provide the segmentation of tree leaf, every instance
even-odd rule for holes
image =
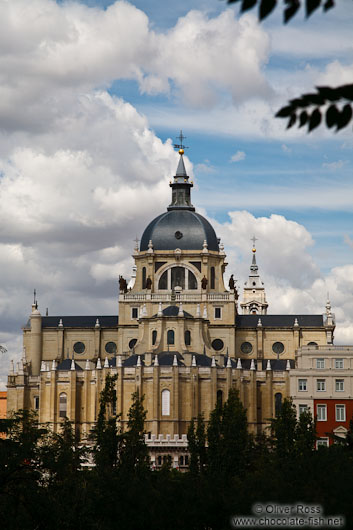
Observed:
[[[312,93],[308,93],[301,96],[301,98],[305,103],[306,104],[301,106],[307,106],[311,104],[314,105],[322,105],[326,103],[325,98],[324,98],[319,94]]]
[[[305,110],[301,112],[299,118],[299,127],[300,127],[304,126],[307,122],[308,118],[308,114]]]
[[[291,116],[287,125],[287,129],[291,128],[295,123],[296,121],[296,115],[294,112]]]
[[[338,87],[337,88],[337,89],[342,97],[351,101],[353,101],[353,84],[348,84]]]
[[[312,113],[309,120],[308,132],[312,131],[314,129],[320,125],[321,121],[321,113],[319,109],[317,107]]]
[[[309,17],[320,5],[321,4],[321,0],[306,0],[306,16]]]
[[[326,114],[326,124],[328,128],[330,128],[337,124],[337,120],[339,111],[338,110],[336,106],[337,105],[332,105],[327,109]]]
[[[286,3],[290,6],[285,9],[284,14],[284,23],[287,23],[296,13],[300,7],[300,1],[298,0],[287,0]]]
[[[353,112],[350,104],[346,104],[343,108],[341,112],[338,112],[338,119],[336,120],[337,124],[337,128],[336,131],[337,131],[343,128],[348,125],[352,117]]]
[[[326,100],[333,101],[337,101],[340,97],[340,95],[338,89],[327,86],[317,86],[316,88],[321,96]]]
[[[326,0],[326,1],[323,6],[324,12],[325,12],[334,7],[335,3],[334,0]]]
[[[276,6],[277,4],[277,0],[261,0],[259,11],[259,19],[262,20],[268,16],[273,10]]]
[[[248,10],[252,8],[257,4],[257,0],[243,0],[241,8],[241,12],[243,12]]]
[[[276,113],[275,117],[285,118],[290,116],[293,112],[293,108],[290,104],[290,106],[286,106],[282,108]]]

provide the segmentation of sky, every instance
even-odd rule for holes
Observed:
[[[209,219],[224,244],[228,259],[226,278],[233,272],[241,294],[250,267],[252,234],[257,235],[257,258],[271,313],[323,313],[328,292],[336,319],[335,344],[353,344],[353,138],[351,126],[337,133],[320,128],[309,134],[303,129],[286,130],[286,123],[273,116],[290,99],[321,85],[335,86],[353,81],[353,9],[351,0],[342,0],[329,13],[316,12],[307,21],[301,12],[284,27],[279,7],[265,22],[258,23],[255,10],[240,17],[238,3],[229,6],[224,0],[182,0],[174,5],[160,0],[108,1],[0,0],[0,273],[0,343],[9,350],[0,356],[0,390],[5,388],[10,359],[18,360],[22,353],[22,327],[28,319],[35,287],[41,313],[53,315],[118,313],[117,277],[131,275],[133,243],[153,217],[164,211],[170,200],[169,180],[175,172],[179,155],[172,149],[181,128],[186,136],[185,166],[195,184],[192,199],[198,211]]]

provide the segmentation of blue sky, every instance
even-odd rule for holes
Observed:
[[[179,158],[172,145],[181,128],[187,137],[186,166],[195,183],[192,199],[198,210],[209,218],[225,245],[229,263],[225,280],[233,272],[242,286],[248,274],[251,255],[251,236],[256,233],[260,271],[265,284],[271,313],[322,313],[328,290],[337,320],[336,342],[353,344],[353,188],[352,169],[353,139],[351,126],[336,134],[322,127],[308,135],[305,130],[286,130],[286,124],[273,116],[289,99],[311,90],[316,85],[336,85],[353,82],[352,0],[343,0],[327,14],[315,13],[306,21],[301,12],[285,27],[282,23],[280,9],[259,25],[255,11],[239,17],[237,3],[230,7],[222,0],[197,0],[172,4],[158,0],[128,2],[31,0],[13,0],[0,3],[0,263],[2,282],[0,289],[0,340],[9,350],[0,363],[0,387],[4,385],[9,359],[21,356],[21,326],[27,320],[35,287],[43,313],[48,306],[50,315],[117,313],[117,277],[131,275],[133,240],[153,218],[164,210],[170,199],[169,180],[173,175]]]

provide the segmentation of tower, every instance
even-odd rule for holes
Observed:
[[[266,315],[267,313],[268,304],[266,300],[266,296],[264,284],[261,280],[258,269],[258,266],[256,262],[256,250],[255,243],[257,239],[253,235],[252,242],[253,240],[252,257],[252,263],[250,267],[250,273],[248,279],[245,283],[243,297],[243,301],[240,305],[242,309],[242,314],[253,314]]]

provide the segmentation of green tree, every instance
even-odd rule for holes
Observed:
[[[296,413],[296,409],[291,398],[286,398],[283,402],[281,410],[277,417],[271,420],[271,429],[273,444],[278,457],[285,457],[291,454],[294,454],[296,434],[297,424]]]
[[[193,418],[191,422],[187,433],[188,439],[188,446],[190,454],[190,463],[189,468],[191,473],[196,474],[204,472],[206,467],[206,429],[204,420],[203,415],[199,415],[196,424]]]
[[[310,411],[307,410],[300,414],[299,419],[296,426],[295,433],[295,448],[297,455],[302,456],[307,456],[315,450],[316,434],[316,429],[314,420]]]
[[[121,436],[122,445],[120,452],[120,470],[128,474],[140,474],[150,469],[150,461],[147,447],[145,441],[144,423],[146,419],[146,412],[143,406],[143,397],[139,398],[139,393],[135,392],[132,396],[132,404],[129,410],[127,429]]]
[[[111,376],[107,374],[104,388],[100,395],[100,406],[96,425],[92,431],[91,438],[94,443],[93,452],[93,456],[97,471],[106,471],[111,469],[117,467],[118,461],[119,440],[117,424],[117,416],[113,413],[116,409],[116,397],[115,384],[117,376]]]

